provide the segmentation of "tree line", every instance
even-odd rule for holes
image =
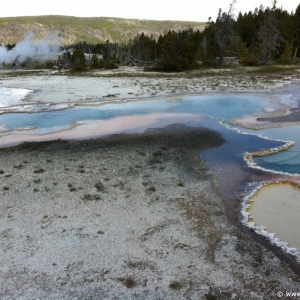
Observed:
[[[166,71],[179,71],[192,69],[197,67],[201,64],[211,66],[223,66],[225,57],[235,57],[240,64],[247,65],[264,65],[276,62],[285,64],[296,63],[300,56],[299,46],[300,42],[300,3],[292,14],[277,6],[275,0],[270,7],[260,7],[247,13],[235,15],[234,6],[237,0],[233,0],[229,7],[228,11],[219,10],[216,20],[209,19],[203,32],[190,28],[179,31],[170,30],[156,39],[152,36],[148,36],[143,33],[136,36],[125,43],[112,43],[108,40],[104,43],[91,44],[83,41],[70,46],[74,49],[71,59],[75,70],[83,70],[87,67],[83,53],[89,53],[94,54],[89,64],[89,68],[113,68],[121,64],[138,62],[140,64],[149,65],[152,69]],[[104,59],[99,59],[95,54],[102,54]]]

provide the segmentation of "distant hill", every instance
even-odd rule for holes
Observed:
[[[137,34],[143,32],[148,35],[152,35],[157,37],[169,30],[174,30],[176,31],[190,27],[201,30],[204,29],[205,23],[201,22],[167,21],[158,21],[148,20],[128,19],[101,17],[85,18],[65,16],[34,16],[30,17],[18,17],[0,18],[0,44],[13,44],[22,40],[31,31],[36,39],[44,38],[50,30],[58,33],[59,38],[63,44],[71,44],[75,42],[84,41],[94,43],[103,42],[107,40],[114,42],[126,42]]]

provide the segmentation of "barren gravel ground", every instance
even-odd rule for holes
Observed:
[[[223,141],[217,134],[209,130],[182,129],[165,130],[137,135],[121,135],[95,140],[76,142],[55,142],[33,143],[11,148],[0,149],[0,176],[1,180],[0,223],[0,299],[275,299],[278,291],[299,291],[299,278],[272,253],[231,225],[226,219],[224,203],[216,186],[214,174],[206,172],[197,150],[220,145]]]

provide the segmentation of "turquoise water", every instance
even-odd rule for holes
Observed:
[[[289,126],[285,127],[279,128],[274,128],[259,130],[259,134],[272,139],[276,139],[290,141],[294,141],[295,145],[287,151],[283,151],[274,155],[269,155],[261,157],[255,157],[254,160],[258,165],[264,168],[269,169],[280,172],[284,172],[300,174],[300,126]],[[244,128],[243,131],[253,133],[257,133],[257,131],[245,130]]]
[[[34,126],[38,129],[30,131],[30,134],[51,132],[70,128],[70,123],[75,121],[96,120],[103,120],[121,116],[136,115],[140,115],[154,113],[186,113],[201,114],[209,116],[219,120],[221,119],[228,123],[229,120],[247,114],[262,114],[265,107],[278,107],[278,105],[271,102],[268,94],[253,95],[251,94],[222,94],[218,95],[209,95],[190,97],[185,97],[180,100],[157,100],[111,104],[101,106],[85,107],[77,107],[70,109],[58,111],[33,113],[9,113],[0,115],[0,124],[6,126],[14,131],[18,128]],[[274,139],[295,141],[296,145],[289,150],[275,155],[266,156],[261,158],[255,158],[256,163],[260,166],[264,168],[276,171],[295,173],[300,174],[300,143],[299,126],[288,127],[255,131],[240,129],[245,132],[259,134]],[[232,145],[244,151],[258,150],[262,147],[273,147],[274,143],[266,142],[257,142],[260,140],[249,135],[242,135],[238,134],[227,136],[228,130],[224,126],[212,125],[217,123],[211,123],[198,126],[206,126],[221,132],[223,136],[230,141],[224,149],[224,155],[226,156],[225,152],[233,152]],[[293,97],[282,95],[282,97],[285,102],[293,100]],[[243,155],[240,150],[238,156]]]
[[[191,113],[208,115],[220,119],[228,120],[246,114],[262,113],[264,107],[272,105],[270,99],[263,97],[232,95],[215,95],[213,96],[207,96],[183,98],[182,100],[178,101],[154,100],[148,101],[121,103],[123,104],[108,104],[103,106],[93,107],[77,107],[70,109],[59,111],[32,113],[9,113],[0,115],[0,124],[4,125],[14,130],[21,127],[34,126],[41,128],[49,128],[49,132],[53,126],[68,126],[71,122],[89,120],[99,120],[112,118],[120,116],[137,115],[155,113]]]

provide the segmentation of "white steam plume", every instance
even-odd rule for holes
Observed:
[[[31,33],[25,36],[24,40],[16,44],[12,50],[8,50],[5,46],[0,46],[0,63],[12,63],[14,60],[20,63],[30,58],[36,58],[43,61],[54,57],[58,53],[61,43],[58,38],[56,34],[48,34],[46,39],[33,40],[33,34]]]

